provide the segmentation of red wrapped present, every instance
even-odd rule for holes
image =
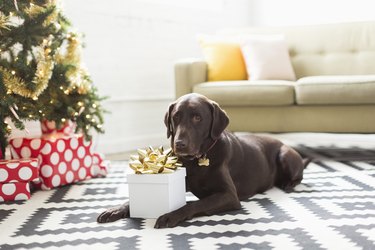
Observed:
[[[60,133],[67,135],[71,135],[74,133],[75,129],[75,123],[70,120],[66,121],[61,127],[61,128],[58,129],[57,130],[55,121],[42,120],[41,123],[41,129],[43,134]]]
[[[34,158],[29,159],[5,160],[0,160],[0,201],[26,200],[30,198],[30,192],[29,183],[30,181],[39,180],[39,164],[38,159]]]
[[[40,186],[44,191],[55,187],[61,186],[94,177],[103,176],[105,166],[103,165],[93,164],[92,141],[86,141],[82,135],[58,136],[55,133],[50,136],[45,136],[41,138],[17,138],[10,141],[11,151],[13,158],[24,157],[22,158],[37,157],[40,162],[40,177],[41,181]]]
[[[93,166],[91,171],[93,176],[101,177],[105,177],[107,174],[108,173],[107,171],[108,167],[109,169],[110,161],[106,160],[104,160],[104,155],[99,153],[95,152],[93,156]]]
[[[21,182],[27,182],[39,179],[39,164],[37,158],[26,159],[0,160],[0,183]]]
[[[3,201],[26,200],[30,198],[30,187],[28,182],[15,182],[13,183],[0,183],[0,202]]]

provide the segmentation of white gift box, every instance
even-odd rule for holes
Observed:
[[[177,209],[185,205],[186,203],[186,197],[185,180],[186,172],[185,168],[178,168],[175,172],[166,174],[128,174],[127,178],[129,186],[129,201],[130,217],[139,218],[157,218],[162,215]]]

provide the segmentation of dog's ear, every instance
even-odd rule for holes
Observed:
[[[164,120],[164,122],[167,128],[167,138],[169,138],[172,134],[173,136],[173,128],[171,118],[172,111],[175,105],[175,103],[171,103],[169,106],[168,110],[165,115]]]
[[[211,102],[212,106],[212,121],[211,130],[210,134],[212,139],[218,139],[220,135],[225,129],[228,125],[229,123],[229,119],[227,115],[224,110],[222,110],[216,102]]]

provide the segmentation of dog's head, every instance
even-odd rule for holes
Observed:
[[[170,105],[167,112],[166,112],[164,121],[167,128],[167,134],[168,138],[171,137],[171,146],[176,155],[188,159],[199,158],[204,152],[207,143],[217,140],[228,124],[229,120],[225,112],[214,102],[202,95],[196,94],[188,94],[181,97],[175,102]]]

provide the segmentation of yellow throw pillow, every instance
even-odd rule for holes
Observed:
[[[208,65],[208,81],[214,81],[237,80],[244,80],[248,79],[245,62],[241,52],[241,48],[239,44],[232,43],[218,42],[201,42],[201,45],[203,52],[204,57]]]

